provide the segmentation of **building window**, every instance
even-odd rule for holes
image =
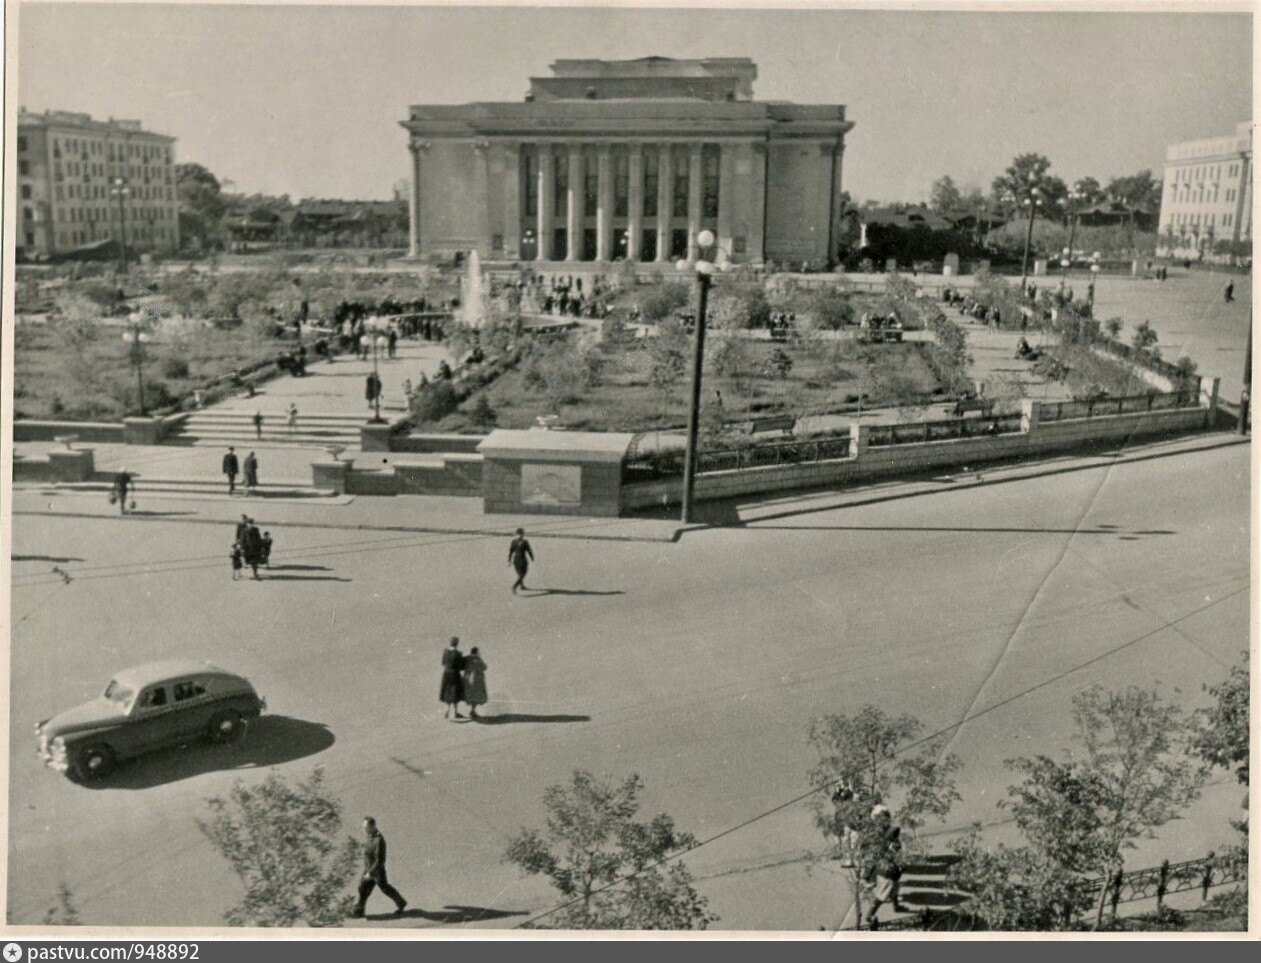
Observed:
[[[738,255],[744,255],[747,250],[747,238],[743,235],[738,235],[733,238],[733,254]]]
[[[584,202],[584,216],[594,216],[599,202],[599,179],[598,158],[593,155],[584,156],[584,182],[583,186]]]
[[[676,217],[686,217],[688,213],[688,203],[690,172],[690,155],[686,152],[681,152],[674,156],[672,203],[672,215]]]
[[[21,197],[24,199],[31,199],[32,193],[30,185],[25,185],[25,184],[21,186]]]
[[[536,217],[538,212],[538,179],[539,159],[536,151],[529,151],[525,153],[523,166],[525,182],[524,186],[525,210],[525,217]]]
[[[630,178],[629,174],[630,158],[628,153],[619,151],[614,156],[614,217],[627,217],[629,213],[629,188]]]
[[[659,153],[655,150],[649,150],[644,152],[643,165],[643,215],[647,217],[656,217],[658,213],[658,205]]]
[[[24,220],[33,220],[33,213],[31,209],[23,207],[23,212]]]
[[[27,246],[33,246],[35,243],[35,235],[31,232],[27,231],[25,234],[25,241]]]
[[[25,160],[19,160],[19,175],[29,175],[29,163]]]
[[[496,252],[502,252],[504,247],[504,236],[501,234],[494,234],[492,237],[492,250]]]
[[[716,218],[718,214],[720,190],[720,149],[716,146],[706,146],[703,151],[702,158],[702,215],[707,218]]]
[[[568,211],[569,166],[567,157],[555,157],[554,161],[553,194],[553,214],[557,216],[565,216]]]
[[[27,148],[27,141],[25,137],[19,136],[17,140],[17,144],[19,152],[25,151]]]

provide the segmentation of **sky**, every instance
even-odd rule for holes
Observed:
[[[754,98],[844,105],[855,127],[847,139],[843,184],[857,200],[926,201],[933,181],[948,173],[960,187],[987,187],[1014,155],[1034,150],[1051,158],[1051,171],[1069,182],[1090,174],[1101,181],[1149,167],[1159,175],[1167,143],[1232,133],[1237,122],[1252,118],[1252,16],[1245,12],[1116,13],[908,10],[591,7],[486,7],[106,4],[25,2],[10,10],[9,29],[17,26],[18,85],[7,104],[140,119],[148,129],[176,137],[176,160],[200,162],[236,190],[305,197],[385,199],[409,170],[403,119],[409,105],[522,100],[530,76],[545,76],[555,58],[750,57],[759,65]]]

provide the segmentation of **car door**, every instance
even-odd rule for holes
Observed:
[[[175,718],[181,742],[188,742],[205,734],[211,712],[207,688],[201,680],[196,679],[176,680],[171,686],[171,693],[175,708]]]
[[[179,739],[178,713],[170,694],[170,685],[166,682],[147,686],[142,690],[133,708],[128,740],[131,753],[142,753],[173,743]]]

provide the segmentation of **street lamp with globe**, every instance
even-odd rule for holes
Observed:
[[[1028,273],[1028,263],[1035,217],[1044,205],[1041,189],[1035,185],[1030,188],[1028,196],[1024,197],[1020,204],[1028,210],[1029,218],[1022,261],[1022,273],[1021,284],[1022,292],[1026,288]],[[1031,181],[1035,177],[1031,175]]]
[[[694,270],[697,288],[697,305],[696,328],[687,429],[687,443],[684,462],[681,522],[687,524],[691,519],[695,480],[701,392],[708,293],[715,271],[726,270],[727,252],[716,245],[715,235],[707,228],[697,234],[697,259],[694,263],[681,258],[677,263],[679,271]]]
[[[144,397],[142,369],[144,355],[144,346],[150,339],[149,334],[142,329],[145,319],[143,312],[135,311],[130,314],[128,320],[128,329],[122,334],[122,340],[128,344],[130,359],[135,367],[137,379],[140,414],[144,417],[147,413]]]
[[[1100,255],[1097,251],[1092,258],[1092,262],[1090,266],[1091,277],[1088,289],[1088,304],[1091,310],[1091,314],[1093,317],[1093,312],[1097,278],[1101,269],[1099,261]]]

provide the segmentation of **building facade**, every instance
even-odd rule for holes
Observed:
[[[37,113],[20,111],[17,135],[19,213],[17,244],[19,256],[59,256],[106,241],[114,241],[130,252],[172,250],[179,245],[178,204],[174,172],[174,138],[143,130],[138,120],[94,120],[87,114],[56,111]]]
[[[1240,122],[1234,135],[1172,144],[1167,149],[1158,232],[1158,250],[1173,256],[1227,260],[1246,255],[1244,249],[1250,247],[1252,222],[1252,122]]]
[[[483,260],[562,262],[667,262],[696,256],[695,239],[702,228],[713,230],[719,247],[736,263],[834,259],[839,245],[844,137],[854,124],[846,120],[844,105],[808,106],[751,99],[757,66],[747,58],[684,60],[652,57],[633,61],[561,60],[551,65],[553,77],[533,78],[524,102],[485,102],[456,106],[412,106],[405,122],[411,155],[410,253],[418,257],[443,257],[476,250]]]

